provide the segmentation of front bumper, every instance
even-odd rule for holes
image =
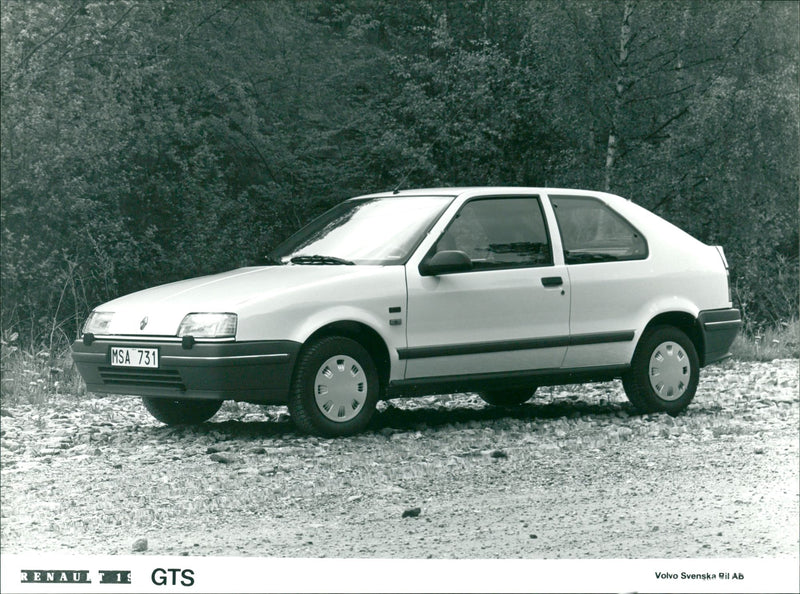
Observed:
[[[292,341],[216,342],[197,342],[187,348],[181,342],[139,339],[98,339],[91,341],[78,340],[72,344],[72,357],[89,390],[95,392],[138,395],[142,396],[196,399],[233,400],[277,404],[286,402],[296,357],[301,345]],[[112,346],[159,348],[159,369],[110,366],[110,351]]]
[[[707,365],[726,358],[730,356],[730,347],[742,325],[741,315],[739,309],[727,308],[723,309],[701,311],[698,316],[698,322],[703,341],[703,350],[701,354],[701,365]]]

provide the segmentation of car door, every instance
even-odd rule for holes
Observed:
[[[569,338],[569,282],[564,265],[554,265],[552,245],[541,200],[537,195],[474,197],[464,202],[434,242],[423,244],[422,253],[407,264],[407,348],[401,349],[400,358],[406,360],[406,379],[509,373],[532,370],[560,368]],[[434,254],[446,250],[455,250],[465,253],[471,261],[472,270],[428,276],[420,271],[419,263],[429,260]]]

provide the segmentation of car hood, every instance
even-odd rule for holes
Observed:
[[[375,266],[287,265],[243,268],[219,274],[180,281],[151,288],[127,295],[103,304],[95,310],[115,313],[108,330],[111,335],[174,336],[182,319],[187,313],[202,312],[228,312],[240,314],[251,310],[256,304],[261,311],[279,309],[283,304],[312,299],[319,299],[320,295],[347,291],[346,286],[364,286],[359,280],[375,275]]]

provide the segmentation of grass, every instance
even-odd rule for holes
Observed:
[[[51,350],[43,347],[39,349],[24,349],[18,345],[16,334],[5,332],[0,343],[0,404],[45,404],[56,398],[86,394],[86,388],[74,365],[68,346]]]
[[[789,358],[800,358],[800,322],[797,317],[787,322],[783,322],[769,327],[742,330],[736,338],[731,348],[734,359],[745,361],[770,361],[774,359]]]
[[[69,347],[30,349],[20,347],[16,334],[6,331],[0,342],[0,403],[7,405],[23,403],[38,405],[48,404],[53,399],[85,394],[86,390],[71,358]],[[744,361],[767,361],[784,358],[800,358],[800,321],[796,318],[769,327],[747,328],[738,335],[731,348],[734,359]]]

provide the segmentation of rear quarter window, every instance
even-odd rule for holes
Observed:
[[[566,264],[582,264],[586,263],[645,259],[648,254],[647,242],[641,233],[620,215],[599,199],[579,196],[550,196],[561,236]]]

